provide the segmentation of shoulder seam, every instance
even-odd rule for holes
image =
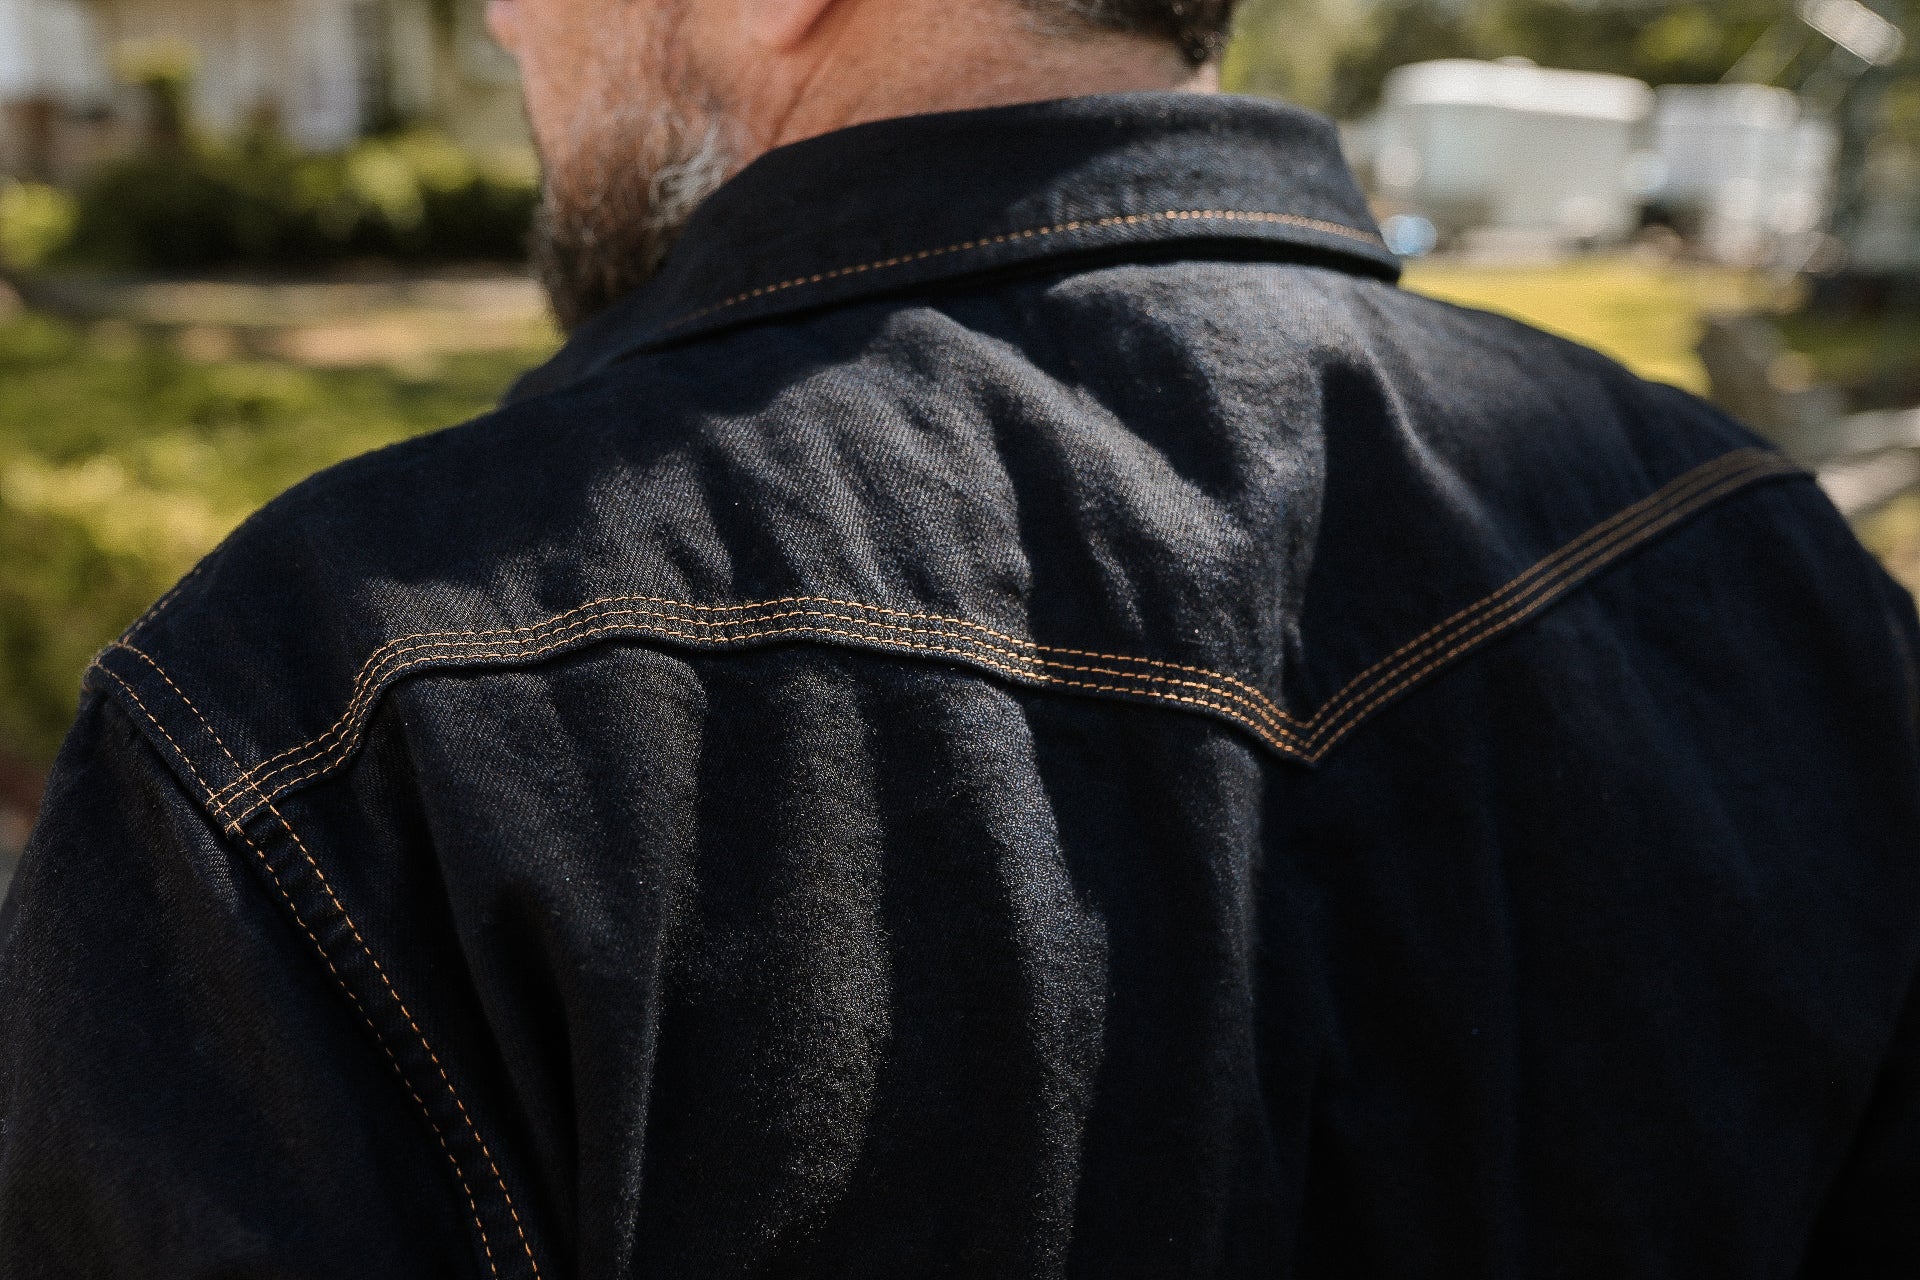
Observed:
[[[1281,756],[1314,765],[1376,712],[1450,664],[1536,615],[1607,567],[1708,507],[1760,481],[1805,474],[1797,465],[1772,450],[1743,447],[1701,464],[1592,527],[1495,589],[1398,647],[1352,678],[1308,715],[1293,715],[1254,683],[1221,671],[1144,656],[1048,646],[962,618],[825,596],[800,596],[733,604],[707,604],[640,595],[602,597],[525,626],[480,630],[420,632],[389,639],[362,662],[341,715],[319,735],[242,770],[235,760],[223,786],[205,788],[215,820],[238,831],[286,792],[327,777],[355,754],[379,697],[400,679],[427,669],[524,665],[607,640],[655,641],[700,651],[724,651],[773,643],[814,642],[958,662],[1027,686],[1088,695],[1139,698],[1218,716],[1243,728]],[[123,640],[102,655],[124,648],[151,664],[152,660]]]
[[[490,1277],[499,1280],[500,1267],[467,1170],[401,1058],[345,972],[345,958],[338,958],[319,935],[345,929],[391,1001],[400,1020],[412,1031],[419,1051],[432,1065],[470,1146],[477,1148],[510,1219],[532,1280],[540,1280],[540,1269],[505,1178],[439,1056],[333,888],[318,861],[278,807],[266,806],[299,854],[330,907],[334,930],[314,926],[260,841],[242,826],[228,825],[228,831],[245,843],[300,933],[306,938],[350,1005],[357,1012],[420,1113],[448,1161],[452,1175],[467,1206]],[[202,792],[202,802],[212,812],[214,790],[171,731],[145,702],[129,680],[97,660],[93,667],[111,680],[171,749]],[[214,740],[236,771],[242,767],[194,702],[155,659],[123,640],[109,647],[133,653],[151,668]]]

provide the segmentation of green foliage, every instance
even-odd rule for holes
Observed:
[[[60,255],[69,262],[114,269],[177,272],[232,268],[307,268],[363,256],[411,262],[483,259],[508,260],[520,257],[538,192],[532,174],[480,163],[439,134],[420,130],[364,140],[342,154],[304,154],[267,129],[229,141],[191,138],[178,148],[146,149],[108,164],[80,187],[73,229]]]
[[[1657,84],[1718,81],[1779,20],[1790,18],[1791,8],[1779,0],[1720,0],[1716,3],[1577,4],[1564,0],[1504,0],[1483,10],[1475,30],[1489,56],[1523,55],[1545,65],[1571,69],[1616,72]]]
[[[469,417],[490,405],[511,375],[541,354],[538,350],[450,357],[433,371],[407,377],[379,368],[318,370],[266,360],[189,361],[163,341],[107,327],[91,332],[31,314],[0,321],[0,748],[26,759],[48,761],[71,715],[81,672],[92,656],[249,512],[296,480],[348,456]]]
[[[1386,74],[1399,65],[1438,58],[1522,56],[1546,66],[1627,74],[1657,84],[1717,81],[1777,23],[1791,15],[1788,0],[1717,0],[1716,4],[1611,0],[1248,0],[1224,69],[1229,86],[1237,90],[1273,93],[1344,119],[1364,113],[1375,105]]]
[[[176,36],[160,36],[123,41],[117,48],[114,61],[117,77],[125,84],[137,87],[145,102],[145,128],[151,145],[177,150],[187,133],[191,90],[200,57],[191,42]]]
[[[18,181],[0,181],[0,268],[31,269],[44,264],[71,240],[76,214],[75,202],[69,194],[44,184]]]
[[[1812,379],[1840,388],[1847,396],[1848,408],[1860,410],[1908,408],[1920,392],[1920,312],[1893,309],[1877,314],[1863,314],[1809,309],[1779,317],[1775,322],[1788,348],[1807,356]]]
[[[1232,37],[1223,55],[1222,81],[1229,91],[1266,94],[1324,110],[1333,98],[1331,79],[1340,56],[1359,36],[1363,12],[1354,0],[1242,0]]]
[[[1387,72],[1406,63],[1442,58],[1491,56],[1470,18],[1450,5],[1429,0],[1382,0],[1356,38],[1341,50],[1330,77],[1331,90],[1325,108],[1342,118],[1358,115],[1374,106]]]

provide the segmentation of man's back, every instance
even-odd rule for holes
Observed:
[[[703,207],[661,280],[593,324],[489,418],[332,471],[272,506],[100,660],[4,935],[0,1259],[35,1275],[35,1251],[104,1272],[156,1255],[212,1271],[291,1256],[319,1275],[1782,1275],[1916,1267],[1916,1014],[1920,810],[1913,613],[1804,476],[1709,408],[1537,332],[1403,293],[1323,123],[1254,102],[1138,95],[885,122],[773,152]]]

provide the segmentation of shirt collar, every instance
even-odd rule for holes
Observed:
[[[701,205],[655,279],[579,329],[551,361],[523,377],[508,401],[558,389],[626,355],[776,316],[1068,254],[1166,246],[1311,259],[1390,280],[1399,272],[1340,153],[1335,128],[1321,116],[1270,101],[1220,95],[1155,93],[1094,96],[972,111],[903,117],[855,126],[774,150],[748,166]]]

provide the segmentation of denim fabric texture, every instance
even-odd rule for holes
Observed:
[[[8,1277],[772,1277],[1911,1276],[1920,1273],[1920,636],[1912,609],[1805,475],[1708,405],[1531,328],[1405,293],[1324,120],[1230,96],[1126,95],[877,122],[772,152],[707,202],[657,280],[585,328],[487,417],[329,470],[265,508],[99,658],[0,925],[0,1273]]]

